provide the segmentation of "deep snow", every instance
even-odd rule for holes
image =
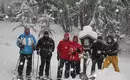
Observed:
[[[97,76],[95,80],[127,80],[125,75],[123,73],[119,73],[112,70],[106,68],[106,69],[100,71]]]
[[[23,28],[20,28],[16,29],[13,33],[12,30],[15,26],[19,24],[19,23],[2,22],[0,22],[0,49],[1,53],[0,60],[0,79],[3,80],[11,80],[13,75],[13,74],[16,64],[19,54],[18,55],[19,50],[17,46],[16,45],[16,40],[18,36],[22,33],[23,33]],[[126,79],[130,79],[129,73],[130,73],[129,69],[130,67],[130,63],[129,65],[130,59],[130,55],[128,51],[124,51],[124,54],[120,54],[119,57],[119,66],[121,73],[125,75],[128,78]],[[56,48],[58,43],[63,37],[63,32],[59,25],[56,25],[54,24],[50,27],[56,32],[53,37],[53,39],[55,40]],[[56,49],[53,54],[51,62],[52,78],[54,80],[56,80],[57,67],[58,63],[56,56],[57,56]],[[38,57],[35,53],[35,71],[36,73],[37,57]],[[90,65],[88,67],[87,71],[88,75],[90,74],[91,66],[91,62]],[[122,47],[122,48],[126,48],[125,47],[129,49],[128,47],[130,46],[130,45],[126,44],[128,45],[123,44]],[[113,71],[113,67],[110,65],[109,69]],[[37,33],[32,32],[32,34],[34,34],[37,38]]]

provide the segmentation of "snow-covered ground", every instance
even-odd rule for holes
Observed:
[[[19,28],[17,29],[13,32],[12,33],[12,28],[13,28],[20,23],[1,22],[0,23],[0,50],[1,54],[0,59],[0,80],[11,80],[14,72],[14,70],[16,66],[16,64],[19,54],[18,55],[19,50],[17,46],[16,45],[16,40],[18,36],[22,33],[23,33],[23,28]],[[122,73],[126,76],[128,80],[130,79],[129,73],[130,73],[129,69],[130,67],[130,55],[128,51],[124,51],[124,54],[120,54],[119,57],[119,65],[121,73]],[[63,37],[63,33],[64,34],[60,26],[58,25],[53,24],[51,27],[56,32],[53,37],[53,39],[55,40],[56,48],[58,43]],[[57,67],[58,63],[56,56],[57,56],[56,49],[55,52],[53,54],[51,62],[51,68],[52,72],[51,70],[52,79],[55,80],[56,80]],[[36,73],[37,57],[38,57],[35,53],[35,60],[34,58],[35,62],[35,71]],[[130,44],[128,45],[129,44],[125,45],[126,44],[122,45],[123,48],[127,48],[127,50],[129,46],[130,48]],[[90,74],[91,62],[87,70],[88,74]],[[36,37],[37,39],[37,33],[32,32]],[[111,66],[108,68],[111,70],[113,70],[113,67]]]

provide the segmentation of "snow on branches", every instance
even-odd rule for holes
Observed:
[[[18,11],[15,19],[16,21],[19,20],[21,21],[19,25],[14,28],[13,29],[12,31],[16,30],[16,29],[21,27],[26,28],[26,27],[30,28],[35,32],[37,32],[35,28],[37,27],[41,30],[38,32],[38,37],[39,37],[45,32],[43,31],[48,31],[52,36],[54,32],[55,34],[55,31],[50,28],[50,26],[51,22],[55,19],[52,17],[51,18],[52,14],[48,13],[46,9],[43,14],[35,14],[35,12],[33,8],[31,7],[34,7],[36,3],[34,0],[29,1],[31,2],[26,1],[22,2],[21,7],[22,8]],[[33,5],[32,3],[33,1]],[[35,19],[35,23],[34,21]]]
[[[44,31],[48,31],[52,36],[54,32],[55,34],[55,31],[50,28],[50,23],[54,20],[53,16],[52,18],[50,13],[50,15],[45,12],[46,13],[42,14],[41,18],[39,18],[38,22],[39,20],[39,25],[37,25],[41,28],[39,33],[38,36],[39,38],[41,34],[42,35],[44,32]],[[52,34],[52,32],[53,32],[53,33]]]
[[[36,31],[34,28],[35,24],[33,24],[33,19],[36,18],[32,9],[31,8],[30,3],[28,1],[24,1],[23,3],[22,1],[21,8],[19,11],[19,13],[18,11],[15,19],[18,20],[20,19],[21,21],[20,25],[19,25],[14,28],[13,28],[12,32],[13,31],[18,28],[21,27],[29,27],[33,29],[33,31],[37,32]]]
[[[91,20],[89,25],[93,26],[95,29],[98,29],[96,30],[102,33],[106,33],[103,35],[105,36],[109,33],[111,32],[116,33],[118,26],[119,28],[120,21],[118,19],[118,15],[120,12],[121,11],[120,8],[123,9],[125,8],[122,7],[118,7],[120,6],[116,3],[112,1],[110,3],[110,0],[107,2],[108,1],[105,2],[104,0],[100,0],[98,3],[97,1],[94,12],[92,19],[93,20]]]

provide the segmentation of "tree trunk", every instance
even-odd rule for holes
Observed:
[[[80,22],[81,30],[83,30],[84,22],[83,23],[84,19],[83,17],[84,17],[82,12],[80,12]]]
[[[4,10],[5,3],[4,5],[4,0],[2,2],[1,9],[2,13],[5,13],[5,8]]]

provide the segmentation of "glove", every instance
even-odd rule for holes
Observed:
[[[72,53],[73,56],[77,54],[76,53],[75,51],[73,52]]]
[[[34,52],[36,50],[36,46],[34,44],[32,46]]]
[[[51,58],[52,56],[52,52],[49,52],[48,54],[48,58]]]
[[[50,50],[48,51],[52,53],[53,52],[52,49],[48,49]]]
[[[99,50],[98,49],[97,54],[101,54],[101,51]]]
[[[59,62],[59,53],[57,53],[57,59]]]
[[[79,53],[81,52],[81,51],[78,47],[76,51]]]
[[[59,61],[59,57],[57,57],[58,62]]]
[[[37,50],[37,55],[41,54],[40,53],[40,50]]]
[[[24,44],[23,46],[21,42],[19,45],[20,49],[22,49],[26,46]]]

